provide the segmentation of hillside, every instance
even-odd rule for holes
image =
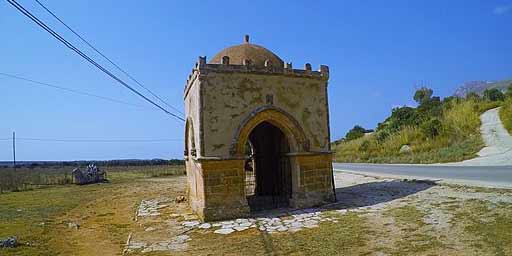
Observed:
[[[473,92],[482,95],[485,90],[495,88],[504,91],[512,84],[512,80],[504,80],[502,81],[493,82],[487,81],[473,81],[467,82],[465,83],[455,90],[454,95],[454,96],[463,98],[467,96],[468,94]]]
[[[490,109],[503,106],[501,115],[507,115],[512,97],[511,89],[504,94],[498,90],[490,90],[484,91],[484,98],[477,95],[470,95],[466,98],[456,97],[448,97],[443,99],[433,96],[433,90],[426,88],[422,88],[414,94],[414,99],[419,105],[415,108],[406,106],[393,109],[390,116],[376,127],[373,133],[364,133],[365,129],[360,126],[356,125],[343,139],[333,142],[332,147],[335,152],[335,162],[400,163],[429,163],[456,162],[474,158],[479,151],[483,148],[484,144],[480,131],[480,115]]]

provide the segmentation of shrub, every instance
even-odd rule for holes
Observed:
[[[366,132],[371,132],[374,130],[368,130],[358,125],[356,125],[346,134],[345,139],[348,141],[360,138],[364,136]]]
[[[421,124],[420,128],[425,137],[432,138],[436,137],[436,136],[440,135],[442,127],[442,124],[440,120],[436,119],[432,119],[430,120],[425,122]]]
[[[391,117],[386,120],[388,132],[393,133],[398,131],[405,127],[416,126],[420,124],[421,120],[415,108],[404,106],[405,107],[395,108],[392,111]]]
[[[505,95],[498,89],[494,88],[492,89],[488,89],[484,91],[484,99],[491,101],[502,101],[505,99]]]
[[[440,97],[432,97],[432,98],[422,103],[417,109],[418,114],[421,120],[427,120],[433,117],[440,117],[442,113],[443,106],[443,102],[440,99]]]
[[[360,151],[364,152],[368,150],[370,146],[370,141],[368,140],[364,140],[366,141],[363,141],[359,147],[359,151]]]

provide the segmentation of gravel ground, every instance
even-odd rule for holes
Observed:
[[[480,237],[466,233],[465,226],[457,218],[469,202],[480,202],[497,208],[512,204],[512,191],[487,189],[464,186],[442,185],[426,180],[414,180],[383,178],[351,173],[337,172],[335,178],[337,202],[317,208],[301,209],[281,209],[255,214],[246,218],[207,223],[202,223],[188,208],[186,203],[175,203],[171,198],[144,199],[139,205],[134,218],[140,227],[131,233],[125,247],[125,253],[135,254],[153,252],[188,255],[192,251],[198,253],[190,243],[197,241],[205,242],[216,237],[227,243],[239,240],[235,237],[251,236],[256,237],[269,236],[292,237],[296,234],[310,230],[322,230],[325,225],[338,225],[345,214],[358,214],[371,229],[364,243],[369,255],[392,255],[403,253],[410,255],[423,255],[427,252],[413,250],[420,248],[436,255],[492,255],[492,249],[484,244],[481,248],[474,249],[472,243],[481,243]],[[214,254],[215,248],[206,246],[211,252],[204,254]],[[416,216],[410,219],[408,210]],[[489,209],[489,213],[493,214],[493,209]]]

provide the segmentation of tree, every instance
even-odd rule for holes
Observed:
[[[417,103],[421,105],[430,100],[433,94],[433,90],[429,88],[426,87],[422,87],[416,91],[413,98]]]
[[[359,125],[355,125],[346,135],[345,137],[346,141],[348,141],[356,139],[363,137],[365,133],[369,132],[373,132],[373,130],[368,130]]]
[[[505,95],[498,89],[494,88],[492,89],[488,89],[484,91],[484,99],[491,101],[502,101],[505,99]]]

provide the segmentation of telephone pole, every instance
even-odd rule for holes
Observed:
[[[13,152],[13,167],[15,171],[16,169],[16,153],[15,138],[15,132],[13,132],[12,142]]]

